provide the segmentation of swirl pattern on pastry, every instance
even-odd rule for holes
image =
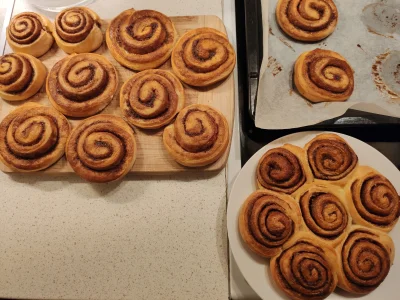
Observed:
[[[68,54],[75,53],[80,53],[91,52],[99,48],[103,40],[103,35],[99,23],[100,19],[98,15],[87,7],[74,7],[72,8],[68,8],[62,11],[56,16],[55,23],[55,29],[54,36],[58,46]]]
[[[315,103],[322,102],[334,102],[347,100],[352,94],[354,90],[354,79],[353,70],[344,57],[337,53],[329,50],[315,49],[316,50],[305,52],[300,55],[295,64],[294,75],[294,82],[300,94],[310,101]]]
[[[226,78],[234,69],[236,61],[236,56],[233,48],[225,34],[217,30],[210,28],[198,28],[187,32],[179,39],[173,51],[171,58],[171,63],[174,73],[184,82],[190,85],[197,86],[207,86]]]
[[[123,12],[111,21],[106,33],[106,40],[108,48],[115,59],[122,65],[128,68],[139,71],[149,69],[156,68],[165,62],[170,56],[177,37],[174,25],[170,19],[162,13],[151,10],[141,10],[137,11],[130,9]]]
[[[308,161],[314,176],[317,179],[326,180],[336,184],[343,185],[347,183],[347,176],[354,170],[358,163],[358,157],[354,151],[343,138],[335,134],[320,134],[306,144],[305,148],[307,153]]]
[[[330,35],[335,30],[338,20],[338,11],[333,0],[279,0],[276,9],[277,22],[283,31],[294,39],[302,41],[318,41],[323,39]]]
[[[11,101],[18,101],[28,99],[39,91],[43,84],[46,78],[47,72],[46,68],[41,61],[31,55],[20,53],[14,53],[10,54],[6,54],[0,58],[0,95],[3,99]]]
[[[47,52],[51,47],[54,41],[52,34],[53,26],[47,18],[34,12],[25,12],[14,16],[7,28],[7,40],[14,52],[29,54],[33,56],[38,57]]]
[[[129,123],[142,128],[153,129],[159,128],[169,123],[184,106],[185,100],[184,90],[182,85],[179,80],[170,72],[163,70],[147,70],[136,74],[126,81],[122,87],[120,93],[120,107],[125,117]]]
[[[291,299],[311,299],[315,300],[320,299],[324,299],[332,293],[337,284],[337,278],[335,265],[337,258],[334,250],[332,247],[325,245],[321,248],[315,241],[312,235],[304,233],[298,233],[295,238],[285,245],[282,253],[271,260],[270,266],[273,279],[277,286],[283,290]]]
[[[117,73],[113,65],[102,55],[90,53],[84,53],[80,54],[72,54],[57,62],[51,70],[47,80],[46,90],[50,101],[55,108],[67,116],[80,117],[84,117],[92,115],[104,109],[111,101],[118,87],[118,82]]]
[[[197,104],[193,104],[182,109],[178,115],[174,123],[166,127],[163,134],[163,143],[170,155],[179,163],[185,166],[194,167],[205,166],[214,162],[222,156],[227,148],[230,138],[230,129],[226,118],[219,112],[207,105]]]
[[[301,216],[299,208],[292,197],[266,190],[259,190],[250,195],[243,204],[239,216],[239,230],[243,240],[249,246],[251,250],[263,257],[269,258],[281,252],[283,245],[292,238],[292,237],[299,229],[299,225],[301,222]]]
[[[381,232],[355,225],[340,247],[337,248],[339,261],[338,283],[339,287],[352,293],[361,294],[368,294],[379,286],[384,280],[388,274],[394,258],[394,245],[392,239],[387,235]]]
[[[33,103],[27,103],[14,110],[4,118],[0,125],[0,160],[7,166],[14,170],[22,172],[30,172],[44,169],[52,165],[63,156],[67,139],[70,132],[70,125],[66,118],[61,114],[52,108]]]
[[[101,114],[84,120],[73,130],[68,140],[66,148],[66,157],[73,170],[80,176],[88,181],[95,182],[107,182],[119,179],[126,175],[131,169],[136,158],[136,143],[133,131],[127,123],[121,118],[113,115]]]
[[[346,187],[346,197],[349,203],[349,208],[354,220],[357,224],[387,232],[391,231],[396,224],[398,220],[400,212],[400,198],[395,188],[389,180],[372,168],[362,166],[354,174]]]
[[[259,187],[289,194],[293,193],[307,181],[309,176],[304,163],[305,161],[305,156],[304,152],[301,148],[287,144],[282,147],[271,149],[264,154],[258,163],[256,174],[257,182]]]

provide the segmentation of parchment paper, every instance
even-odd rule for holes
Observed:
[[[335,0],[339,13],[339,19],[337,27],[334,33],[323,41],[312,43],[304,43],[293,40],[281,31],[275,17],[275,9],[278,0],[261,0],[263,13],[264,50],[258,92],[255,121],[257,127],[267,129],[283,129],[300,127],[315,124],[342,115],[350,108],[396,117],[400,117],[400,0],[359,0],[355,1],[341,0]],[[329,102],[313,104],[301,96],[297,91],[293,82],[293,67],[298,56],[302,53],[316,48],[327,49],[338,52],[348,60],[355,72],[355,88],[354,92],[348,101],[336,103]]]

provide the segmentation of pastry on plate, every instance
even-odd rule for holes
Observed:
[[[337,259],[335,251],[333,248],[322,243],[309,233],[299,232],[296,236],[283,247],[283,251],[272,259],[270,263],[270,268],[273,281],[290,299],[299,300],[318,300],[327,298],[333,292],[337,285],[338,280],[337,275]]]
[[[169,71],[161,70],[145,70],[134,75],[123,84],[120,93],[120,107],[124,116],[129,123],[138,127],[148,129],[157,129],[169,123],[184,106],[185,100],[184,88],[178,78]]]
[[[208,105],[198,104],[193,104],[186,107],[180,111],[174,123],[166,127],[163,134],[163,142],[166,149],[173,159],[184,166],[193,167],[199,167],[208,165],[218,160],[225,152],[228,146],[230,139],[230,129],[226,118],[218,111]]]
[[[236,54],[226,35],[220,31],[210,28],[198,28],[186,32],[178,41],[173,51],[171,58],[171,63],[174,73],[184,82],[190,85],[197,86],[207,86],[222,80],[229,76],[236,64]]]
[[[52,33],[54,30],[52,23],[45,16],[32,12],[23,12],[13,17],[7,29],[6,34],[7,41],[14,52],[29,54],[35,57],[43,56],[51,47],[54,41]]]
[[[72,54],[64,58],[55,64],[51,70],[47,79],[46,89],[49,100],[54,107],[65,115],[75,117],[85,117],[93,115],[104,109],[110,103],[113,98],[118,86],[118,78],[116,70],[112,64],[102,55],[91,53],[83,53],[79,54]]]
[[[379,286],[385,279],[389,272],[391,265],[393,264],[395,252],[394,244],[391,238],[383,232],[357,225],[353,225],[347,237],[336,249],[338,256],[338,286],[343,289],[349,292],[362,295],[368,294]]]
[[[320,180],[328,181],[328,183],[336,184],[342,186],[346,184],[358,164],[358,157],[354,151],[343,138],[335,134],[327,133],[319,134],[305,145],[305,152],[306,150],[309,165],[317,182]]]
[[[64,154],[66,142],[70,132],[70,125],[67,119],[60,113],[51,107],[47,107],[34,103],[27,103],[12,111],[4,118],[0,124],[0,158],[3,163],[10,168],[16,171],[23,172],[31,172],[41,170],[49,167],[59,160]]]
[[[399,194],[389,180],[371,167],[361,166],[357,170],[350,178],[345,188],[346,198],[350,212],[355,223],[363,226],[388,232],[392,230],[396,224],[398,220],[400,212],[400,199]]]
[[[339,102],[346,101],[352,94],[354,90],[354,72],[349,63],[344,57],[337,53],[329,50],[317,49],[305,52],[300,55],[295,64],[294,71],[294,81],[297,89],[301,95],[310,101],[315,103],[322,102]]]
[[[173,23],[170,18],[157,11],[151,10],[139,10],[129,9],[124,11],[111,21],[106,33],[106,43],[113,57],[122,65],[133,70],[138,71],[157,68],[170,58],[172,50],[177,38],[177,34]]]
[[[264,154],[258,163],[256,174],[256,178],[258,187],[272,190],[289,194],[293,193],[304,184],[312,181],[313,177],[308,165],[305,153],[303,149],[293,145],[286,144],[281,147],[271,149]]]
[[[47,74],[47,70],[43,63],[35,57],[28,54],[18,53],[11,53],[0,57],[0,95],[4,100],[13,101],[19,101],[28,99],[37,93],[43,85]]]
[[[300,229],[301,219],[300,211],[298,205],[291,196],[267,190],[258,190],[250,195],[242,205],[239,215],[239,230],[242,238],[249,248],[257,254],[266,258],[270,258],[280,253],[284,244],[288,242]]]
[[[134,133],[131,127],[121,118],[114,115],[100,114],[83,120],[73,131],[67,141],[66,150],[66,157],[73,170],[81,177],[87,181],[103,183],[118,180],[127,174],[131,169],[136,159],[137,149]]]
[[[58,46],[64,51],[69,54],[74,53],[84,53],[91,52],[99,48],[103,41],[103,34],[100,27],[100,17],[92,10],[86,7],[71,7],[73,8],[68,8],[60,12],[55,19],[55,24],[54,37]]]
[[[333,0],[279,0],[276,9],[276,19],[281,29],[288,35],[294,39],[302,41],[318,41],[325,38],[334,32],[338,21],[338,10]]]

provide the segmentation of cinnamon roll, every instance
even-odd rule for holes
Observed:
[[[325,244],[335,247],[343,240],[351,225],[352,221],[345,202],[343,190],[337,186],[326,184],[310,184],[304,186],[296,192],[295,198],[298,202],[300,206],[302,216],[304,221],[305,229],[315,235]]]
[[[137,152],[136,147],[136,142],[132,128],[121,118],[113,115],[101,114],[84,120],[73,130],[67,142],[66,149],[66,157],[73,170],[81,177],[87,181],[103,183],[120,179],[130,171],[135,161]]]
[[[230,140],[230,129],[226,118],[218,111],[207,105],[198,104],[194,104],[184,108],[178,115],[174,123],[166,127],[163,134],[163,142],[166,149],[175,161],[185,166],[194,167],[206,166],[218,160],[223,155],[227,148]]]
[[[0,159],[5,165],[14,170],[21,172],[31,172],[41,170],[50,166],[56,162],[64,155],[65,145],[70,132],[70,125],[67,119],[61,114],[52,108],[33,103],[26,103],[10,113],[4,118],[0,124]]]
[[[13,101],[19,101],[27,99],[31,97],[37,93],[43,85],[47,74],[47,69],[41,61],[34,57],[28,54],[18,53],[12,53],[0,57],[0,95],[4,100]]]
[[[276,9],[276,18],[279,25],[284,32],[294,39],[302,41],[318,41],[323,39],[332,34],[336,27],[338,20],[338,10],[333,0],[279,0]]]
[[[185,100],[184,89],[178,78],[177,78],[170,72],[163,70],[146,70],[134,75],[127,81],[123,85],[120,92],[120,106],[124,116],[130,124],[140,127],[140,128],[153,129],[159,128],[169,123],[184,106]]]
[[[171,63],[174,73],[184,82],[190,85],[197,86],[207,86],[222,80],[229,76],[235,67],[236,59],[235,52],[226,35],[219,31],[211,28],[198,28],[187,32],[179,39],[173,51],[171,58]]]
[[[262,157],[258,163],[256,174],[257,184],[259,188],[264,188],[288,194],[292,194],[300,187],[307,182],[312,182],[312,175],[307,163],[304,150],[296,146],[288,144],[285,144],[284,146],[267,151]]]
[[[36,57],[42,56],[44,54],[50,49],[54,41],[52,34],[54,30],[53,26],[49,20],[45,16],[32,12],[24,12],[13,17],[7,29],[6,34],[7,41],[14,52],[29,54]]]
[[[301,216],[299,208],[292,197],[267,190],[259,190],[250,195],[243,204],[239,214],[239,230],[243,240],[249,247],[253,251],[257,254],[263,257],[268,258],[272,257],[280,253],[284,244],[292,238],[294,234],[300,230]]]
[[[73,8],[68,8],[60,12],[55,19],[55,29],[53,33],[57,44],[64,51],[69,54],[74,53],[82,53],[91,52],[99,48],[103,41],[103,34],[100,27],[100,17],[92,10],[86,7],[71,7]]]
[[[305,52],[300,55],[295,64],[294,71],[294,80],[296,87],[301,95],[310,101],[315,103],[322,102],[331,102],[346,101],[352,95],[354,88],[354,79],[353,70],[348,62],[344,57],[337,53],[329,50],[315,49],[316,50]]]
[[[336,270],[337,257],[335,251],[332,247],[319,243],[310,233],[299,232],[293,239],[284,246],[282,253],[272,259],[270,265],[273,280],[276,285],[292,299],[299,300],[317,300],[327,298],[334,290],[338,281]]]
[[[389,180],[375,170],[369,167],[362,166],[354,173],[345,188],[346,198],[348,202],[348,206],[354,222],[357,224],[387,232],[391,231],[396,224],[398,220],[400,212],[400,198],[397,191]]]
[[[172,49],[176,41],[177,35],[175,28],[171,20],[166,16],[159,12],[151,10],[142,10],[136,11],[132,8],[124,11],[111,21],[106,33],[106,43],[113,57],[122,65],[128,68],[139,71],[143,70],[156,68],[163,64],[171,55]]]
[[[338,286],[343,289],[349,292],[363,295],[369,293],[378,287],[385,279],[389,272],[391,265],[393,264],[395,251],[394,244],[391,238],[382,232],[356,225],[353,225],[346,239],[338,246],[336,250],[338,254]]]
[[[331,183],[343,186],[348,182],[349,177],[358,164],[358,157],[354,151],[343,138],[335,134],[320,134],[306,144],[305,149],[307,153],[308,161],[316,181],[321,180],[326,180]]]
[[[80,54],[71,54],[55,64],[51,70],[47,79],[46,89],[48,97],[53,106],[65,115],[75,117],[85,117],[90,116],[104,109],[112,100],[118,86],[118,80],[117,73],[113,65],[102,55],[90,53],[84,53]]]

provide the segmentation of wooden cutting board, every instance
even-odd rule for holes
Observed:
[[[188,168],[180,165],[173,160],[164,148],[162,141],[162,137],[163,129],[155,130],[143,130],[135,127],[136,138],[138,143],[137,158],[131,172],[135,173],[158,174],[162,174],[189,171],[216,171],[222,169],[226,164],[229,153],[229,147],[221,158],[213,164],[203,168]],[[232,73],[227,79],[221,82],[205,88],[195,88],[184,84],[186,100],[186,105],[197,103],[208,104],[217,109],[224,114],[228,121],[230,128],[230,137],[232,133],[234,114],[234,78]],[[201,27],[210,27],[226,33],[223,22],[217,16],[188,16],[184,17],[171,17],[179,36],[180,36],[189,30]],[[100,113],[114,114],[121,116],[119,105],[119,91],[122,84],[132,76],[135,72],[121,66],[110,54],[104,41],[103,45],[95,52],[103,55],[116,67],[120,80],[118,90],[109,106]],[[26,101],[16,102],[7,102],[0,99],[0,118],[1,120],[11,111],[22,104],[28,101],[40,103],[47,106],[51,106],[47,97],[44,85],[39,93]],[[68,55],[54,44],[51,50],[39,59],[46,65],[49,71],[55,63]],[[64,157],[58,161],[58,162],[40,173],[73,173],[73,171]],[[170,59],[165,64],[160,67],[162,69],[171,70]],[[15,172],[7,167],[0,163],[0,169],[5,172]],[[75,126],[80,122],[80,119],[68,118],[72,125]],[[103,21],[101,29],[105,32],[108,25],[109,21]]]

